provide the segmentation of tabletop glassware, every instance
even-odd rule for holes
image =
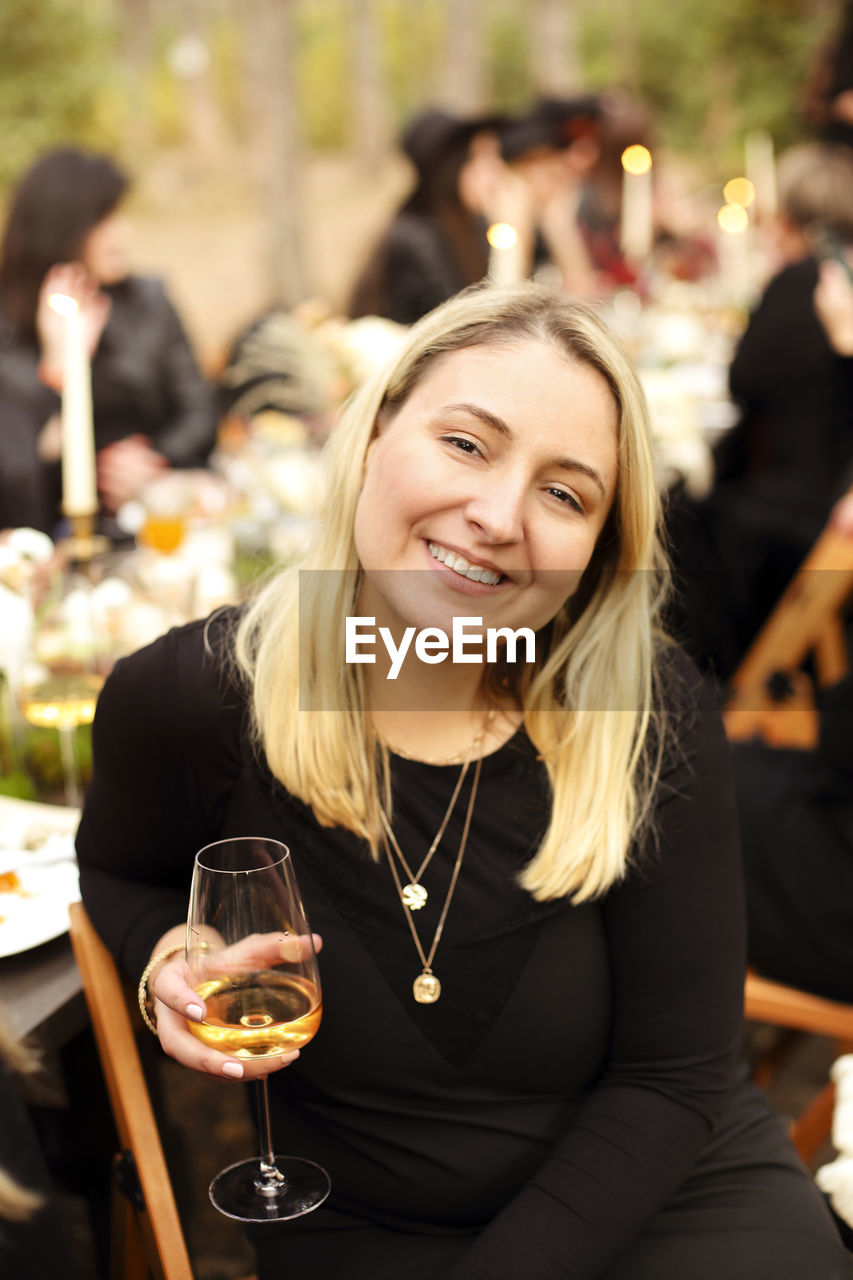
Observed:
[[[58,733],[66,804],[77,807],[82,800],[74,749],[76,727],[92,723],[98,696],[108,670],[109,660],[93,612],[92,584],[86,575],[71,568],[57,574],[36,607],[30,649],[20,680],[19,695],[21,709],[26,720],[36,728],[55,728]]]
[[[275,840],[247,837],[219,841],[200,850],[195,859],[187,927],[186,957],[192,986],[205,1001],[206,1015],[202,1023],[187,1022],[190,1029],[202,1042],[242,1060],[255,1061],[304,1047],[318,1031],[322,1014],[322,997],[313,937],[304,913],[288,848]],[[279,1221],[298,1217],[318,1207],[329,1194],[330,1182],[326,1171],[312,1161],[274,1153],[266,1076],[257,1081],[260,1155],[226,1167],[210,1184],[210,1200],[222,1214],[246,1222]]]

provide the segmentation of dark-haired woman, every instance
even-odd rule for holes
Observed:
[[[49,295],[60,291],[75,296],[84,318],[92,357],[94,424],[102,511],[112,513],[165,468],[202,465],[213,445],[215,422],[212,394],[200,372],[179,317],[158,279],[128,274],[125,226],[120,209],[128,180],[109,158],[65,147],[47,154],[23,177],[11,201],[0,260],[0,471],[25,477],[34,498],[22,514],[19,502],[0,485],[0,526],[30,515],[26,522],[49,529],[55,521],[60,488],[58,415],[62,385],[63,321],[48,306]]]
[[[427,110],[411,121],[401,140],[402,149],[418,173],[415,189],[396,213],[356,283],[348,310],[352,318],[373,314],[408,326],[467,286],[481,280],[487,273],[489,250],[483,213],[482,180],[489,181],[490,156],[478,147],[489,133],[489,121],[464,121],[438,110]]]

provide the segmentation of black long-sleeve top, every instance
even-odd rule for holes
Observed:
[[[739,859],[727,749],[711,697],[676,650],[665,661],[671,739],[656,797],[653,831],[635,851],[627,877],[596,903],[535,902],[516,882],[548,823],[548,786],[544,768],[523,731],[484,761],[469,845],[433,967],[442,982],[442,998],[432,1007],[415,1004],[410,985],[421,969],[387,863],[374,861],[354,835],[319,827],[308,808],[283,791],[247,742],[245,697],[222,663],[231,619],[225,614],[208,627],[194,623],[118,664],[100,696],[94,730],[94,772],[78,837],[82,894],[97,928],[129,974],[137,978],[160,934],[185,918],[193,855],[204,843],[229,836],[261,834],[283,840],[291,849],[312,927],[323,935],[324,1025],[295,1065],[270,1078],[276,1131],[287,1135],[288,1149],[321,1162],[332,1174],[332,1205],[370,1220],[416,1231],[463,1232],[477,1236],[452,1271],[453,1280],[519,1274],[539,1280],[596,1278],[671,1198],[695,1164],[727,1096],[741,1023],[744,948]],[[394,758],[394,833],[416,863],[441,820],[458,770]],[[416,924],[428,945],[447,889],[468,793],[467,782],[447,835],[423,879],[431,898]]]
[[[832,349],[814,310],[813,296],[818,280],[818,263],[811,256],[786,267],[771,280],[740,341],[730,369],[730,390],[743,409],[743,420],[720,444],[717,459],[718,483],[740,482],[759,508],[779,510],[781,519],[804,520],[815,537],[841,493],[853,459],[853,359],[841,358]]]

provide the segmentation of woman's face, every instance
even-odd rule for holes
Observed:
[[[128,270],[127,248],[128,240],[128,230],[126,220],[120,212],[114,211],[95,225],[85,238],[79,254],[80,260],[97,282],[103,285],[116,284],[126,277]]]
[[[377,625],[438,627],[450,634],[454,615],[482,617],[484,626],[543,627],[576,589],[612,505],[617,483],[617,405],[606,381],[596,370],[537,340],[521,339],[509,345],[488,345],[453,352],[439,360],[392,419],[384,423],[368,451],[355,523],[355,544],[365,575],[359,603],[360,614],[377,617]]]

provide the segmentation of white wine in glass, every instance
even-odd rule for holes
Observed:
[[[187,1022],[190,1030],[207,1045],[240,1059],[267,1059],[301,1048],[316,1035],[322,1016],[322,997],[313,937],[306,919],[287,847],[272,839],[245,837],[216,842],[200,850],[195,860],[188,917],[186,954],[191,984],[205,1002],[206,1014],[202,1023]],[[298,1217],[318,1207],[330,1193],[329,1175],[318,1165],[302,1158],[275,1155],[272,1141],[266,1076],[258,1081],[259,1157],[241,1161],[220,1172],[210,1185],[210,1201],[225,1215],[246,1222],[279,1221]]]

